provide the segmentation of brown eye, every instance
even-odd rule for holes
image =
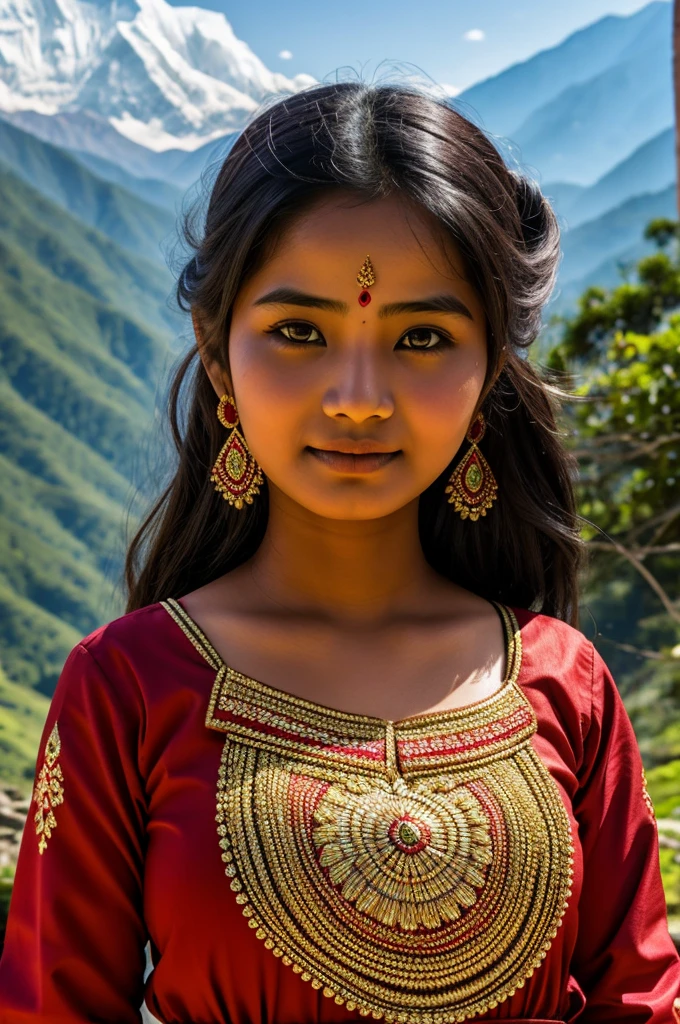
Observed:
[[[309,324],[302,322],[290,322],[279,327],[279,332],[290,341],[302,343],[310,341],[316,341],[320,340],[320,335],[316,328]]]
[[[412,350],[430,350],[437,349],[446,344],[446,341],[440,333],[429,328],[417,328],[409,331],[403,336],[401,340],[406,343],[406,347]]]

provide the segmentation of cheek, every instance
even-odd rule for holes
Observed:
[[[436,372],[427,379],[412,382],[406,394],[404,411],[409,421],[414,440],[418,447],[427,449],[435,462],[452,458],[465,436],[483,385],[486,367],[483,359],[469,361],[467,366],[458,365],[450,372]]]
[[[297,433],[315,394],[309,374],[305,374],[303,366],[287,365],[280,359],[269,358],[263,344],[247,339],[236,339],[230,351],[230,365],[234,382],[238,409],[242,422],[242,428],[250,445],[277,452],[286,447],[286,441]]]

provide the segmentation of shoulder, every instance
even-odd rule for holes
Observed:
[[[158,664],[158,653],[167,648],[167,614],[159,602],[122,615],[96,628],[86,635],[72,648],[67,657],[54,696],[63,691],[86,687],[95,687],[99,696],[141,704],[145,678],[153,673],[153,666]]]
[[[78,646],[82,646],[94,657],[101,656],[111,649],[134,650],[138,644],[148,643],[165,627],[168,616],[160,601],[118,616],[93,630],[80,641]]]
[[[560,619],[544,614],[513,607],[513,611],[518,623],[522,650],[521,677],[525,687],[542,689],[551,700],[574,704],[580,712],[589,716],[592,699],[593,673],[597,655],[593,644],[581,631]]]
[[[566,622],[553,616],[513,607],[512,611],[516,617],[521,637],[524,655],[533,661],[539,660],[546,669],[563,663],[563,659],[567,659],[571,668],[586,673],[589,679],[592,674],[594,651],[594,645],[580,630]]]

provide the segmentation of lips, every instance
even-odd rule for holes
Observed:
[[[305,450],[329,468],[339,472],[348,473],[362,473],[373,472],[387,465],[400,455],[401,451],[385,452],[371,452],[360,454],[343,452],[332,450],[320,449],[309,446]]]

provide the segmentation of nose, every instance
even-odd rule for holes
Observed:
[[[332,377],[324,393],[323,410],[330,417],[344,416],[358,423],[371,417],[388,418],[394,412],[394,400],[384,360],[378,351],[363,342],[346,348],[334,363],[331,371]]]

